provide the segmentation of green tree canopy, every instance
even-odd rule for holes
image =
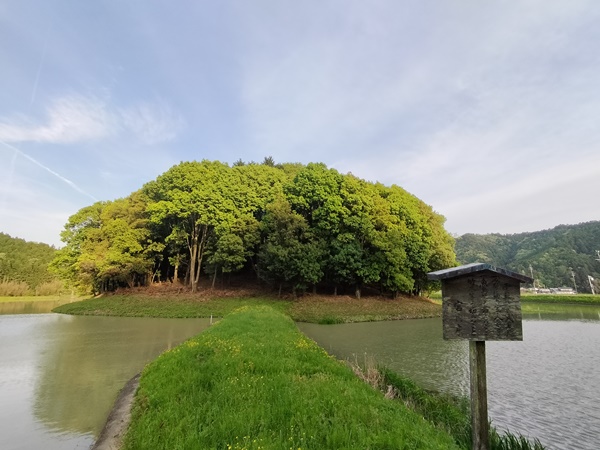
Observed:
[[[211,277],[213,286],[219,275],[253,273],[261,280],[276,287],[297,292],[312,288],[335,292],[339,289],[354,292],[359,296],[365,287],[381,293],[418,292],[428,287],[426,272],[454,265],[453,240],[443,228],[444,218],[423,202],[399,187],[367,182],[349,174],[343,174],[320,163],[302,164],[276,163],[268,156],[262,164],[238,161],[232,166],[216,161],[183,162],[173,167],[126,198],[108,202],[102,202],[83,208],[69,219],[62,236],[66,245],[58,253],[52,265],[63,278],[78,287],[101,290],[147,283],[156,280],[184,281],[195,292],[204,273]]]
[[[56,278],[48,269],[48,265],[53,259],[56,253],[56,249],[46,244],[32,242],[28,242],[22,239],[10,237],[8,234],[0,233],[0,283],[16,282],[26,284],[31,293],[35,293],[38,288],[43,284],[51,281]]]

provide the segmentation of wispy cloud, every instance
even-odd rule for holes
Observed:
[[[69,186],[76,191],[90,198],[95,201],[98,199],[81,188],[73,182],[35,159],[17,148],[7,143],[0,140],[0,144],[4,145],[15,152],[13,156],[13,161],[11,164],[11,170],[9,176],[9,180],[12,179],[15,155],[19,155],[52,175],[68,185]]]
[[[138,106],[120,110],[120,116],[122,119],[122,126],[135,134],[146,144],[153,144],[174,140],[185,126],[185,121],[182,116],[173,112],[171,108],[162,102],[157,103],[145,103]]]
[[[16,117],[0,119],[0,140],[11,143],[32,142],[63,144],[68,144],[104,138],[114,132],[115,124],[111,115],[107,110],[105,103],[97,98],[72,95],[54,100],[47,110],[47,117],[44,124],[35,123],[22,115]]]
[[[6,118],[0,118],[0,140],[9,143],[33,142],[59,144],[71,144],[89,141],[96,141],[110,137],[128,135],[140,140],[144,144],[150,145],[174,139],[185,125],[185,121],[167,105],[161,102],[149,102],[129,107],[115,107],[100,98],[73,94],[61,97],[54,100],[47,109],[45,121],[36,121],[22,114]]]

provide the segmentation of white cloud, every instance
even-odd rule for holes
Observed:
[[[77,95],[68,95],[55,99],[47,108],[45,121],[37,123],[22,115],[0,118],[0,140],[9,143],[33,142],[59,144],[71,144],[105,139],[117,136],[132,136],[143,144],[150,145],[174,139],[184,127],[185,123],[182,117],[172,111],[170,107],[162,102],[149,102],[123,108],[115,107],[96,97]]]
[[[46,124],[37,124],[31,123],[22,116],[10,119],[0,119],[0,140],[11,143],[28,142],[34,142],[64,144],[100,139],[112,134],[114,128],[114,124],[105,104],[101,101],[95,98],[73,95],[56,99],[47,110]]]

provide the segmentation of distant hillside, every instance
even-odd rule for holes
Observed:
[[[574,286],[571,269],[575,275],[575,281],[578,292],[590,292],[588,276],[595,278],[595,290],[600,292],[600,261],[597,253],[600,249],[600,220],[576,225],[561,225],[552,229],[534,232],[507,235],[495,234],[466,234],[456,239],[455,249],[458,261],[462,264],[477,262],[489,263],[531,276],[530,265],[536,280],[536,286],[549,287]]]
[[[30,242],[18,238],[14,238],[7,234],[0,232],[0,285],[0,295],[19,295],[36,293],[42,285],[56,281],[56,277],[48,271],[48,264],[54,258],[56,250],[47,244]]]

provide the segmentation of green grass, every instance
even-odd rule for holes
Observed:
[[[379,370],[382,378],[381,382],[382,386],[392,386],[394,393],[394,397],[408,405],[426,419],[452,436],[459,447],[465,449],[471,449],[471,436],[470,409],[468,400],[447,395],[426,391],[411,380],[395,373],[381,366]],[[490,450],[544,450],[545,448],[537,439],[529,440],[525,437],[508,432],[500,432],[494,427],[490,425]]]
[[[560,295],[546,294],[526,294],[521,294],[521,301],[524,302],[549,303],[574,304],[600,304],[600,295],[584,294],[564,294]],[[429,299],[442,301],[442,294],[440,290],[429,294]]]
[[[387,401],[383,395],[358,379],[347,366],[331,357],[322,349],[299,332],[290,318],[271,308],[262,306],[240,308],[203,333],[161,356],[144,369],[134,403],[131,423],[123,449],[361,449],[447,449],[458,448],[451,437],[399,402]]]
[[[542,294],[522,294],[521,297],[522,302],[549,303],[574,304],[585,304],[600,305],[600,295],[584,294],[576,294],[570,295],[566,294],[562,295]]]
[[[188,318],[213,316],[221,317],[242,306],[255,305],[266,305],[286,313],[295,321],[319,323],[338,323],[432,317],[439,316],[441,312],[441,307],[427,300],[416,297],[401,297],[397,299],[365,298],[358,300],[351,297],[332,297],[307,296],[294,300],[263,297],[245,297],[241,298],[229,297],[213,297],[169,294],[159,295],[128,294],[126,295],[110,295],[68,304],[55,308],[53,312],[78,315],[89,315]]]
[[[319,297],[307,296],[291,303],[289,308],[286,312],[296,321],[327,324],[357,322],[436,317],[441,315],[441,307],[425,299],[418,297],[400,297],[396,299],[376,298],[362,298],[358,300],[352,297]]]
[[[63,305],[55,308],[53,312],[77,315],[95,315],[133,317],[195,318],[200,317],[221,317],[243,306],[254,305],[267,305],[281,311],[289,308],[289,301],[263,298],[203,298],[166,296],[126,295],[110,295]]]

